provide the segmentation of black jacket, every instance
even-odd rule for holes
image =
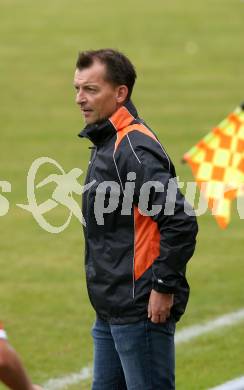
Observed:
[[[95,146],[93,150],[87,173],[86,184],[96,180],[95,184],[83,194],[83,215],[87,223],[84,229],[85,241],[85,262],[88,293],[92,304],[99,317],[113,324],[121,324],[139,321],[147,317],[147,308],[150,292],[152,288],[159,292],[174,293],[174,305],[170,313],[177,321],[184,312],[189,297],[189,287],[185,277],[186,264],[194,252],[197,229],[196,219],[193,211],[180,192],[173,179],[176,175],[174,167],[170,159],[154,134],[138,116],[134,106],[129,101],[107,120],[99,124],[89,125],[78,135],[90,139]],[[176,196],[176,201],[169,201],[170,188]],[[154,207],[162,208],[160,212],[152,212]],[[149,212],[146,216],[146,208]]]

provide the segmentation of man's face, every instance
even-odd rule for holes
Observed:
[[[121,102],[120,90],[121,86],[115,86],[107,81],[106,80],[106,65],[97,61],[95,61],[90,67],[82,69],[83,70],[76,69],[74,79],[74,86],[77,92],[76,97],[76,103],[79,105],[86,124],[91,124],[99,122],[110,117],[123,102]]]

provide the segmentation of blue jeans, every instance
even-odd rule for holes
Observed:
[[[148,319],[136,323],[121,325],[111,325],[98,318],[93,326],[92,333],[94,340],[94,369],[92,390],[175,390],[175,351],[174,344],[175,322],[171,320],[161,324],[154,324]]]

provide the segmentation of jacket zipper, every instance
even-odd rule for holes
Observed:
[[[133,267],[132,271],[133,273],[132,277],[133,281],[133,291],[132,295],[134,300],[135,296],[135,222],[134,209],[134,205],[133,207],[133,224],[134,228],[133,241]]]
[[[97,150],[95,146],[91,146],[93,147],[89,147],[89,149],[94,149],[94,153],[91,160],[89,162],[87,173],[86,177],[85,184],[88,184],[89,181],[91,176],[91,169],[96,157],[96,154]],[[86,204],[86,208],[85,217],[84,215],[87,224],[88,226],[89,221],[88,214],[88,193],[87,195]],[[84,233],[87,240],[87,230],[86,232],[87,227],[85,228],[84,229]]]
[[[92,158],[89,162],[89,166],[88,169],[86,182],[88,182],[90,180],[92,167],[95,161],[97,152],[97,147],[95,146],[93,146],[88,148],[94,150],[94,152]],[[89,200],[87,195],[86,215],[86,220],[88,225],[88,206]]]
[[[85,243],[87,252],[88,251],[87,255],[88,263],[90,257],[89,254],[89,246],[87,232],[89,220],[88,210],[89,198],[89,193],[88,191],[86,202],[86,211],[85,215],[87,223],[86,229],[85,227],[84,230],[86,245]],[[92,167],[96,158],[97,151],[97,147],[93,146],[92,146],[88,148],[94,150],[94,152],[92,158],[89,162],[86,179],[85,184],[87,184],[90,180]],[[92,295],[90,291],[89,281],[89,277],[87,280],[87,289],[90,300],[92,303]],[[86,265],[89,266],[88,264]]]

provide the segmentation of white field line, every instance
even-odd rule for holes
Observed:
[[[182,331],[176,332],[175,340],[176,344],[179,343],[187,342],[197,337],[215,330],[223,327],[230,326],[240,322],[240,321],[244,320],[244,309],[241,309],[241,310],[224,315],[219,317],[204,324],[200,325],[191,326],[181,330]]]
[[[231,326],[240,322],[244,319],[244,309],[230,313],[219,317],[204,324],[197,325],[186,327],[186,328],[176,332],[175,339],[175,343],[179,344],[190,341],[202,335],[213,331],[220,328]],[[55,379],[51,379],[44,383],[43,388],[46,390],[58,390],[65,389],[69,386],[77,384],[90,378],[92,374],[92,368],[89,366],[83,368],[79,373],[75,373],[62,377]],[[228,390],[244,390],[244,386],[242,381],[242,387],[229,387]],[[226,390],[228,387],[218,387],[214,390]],[[236,381],[232,381],[231,383]]]
[[[66,376],[55,379],[51,379],[46,382],[42,387],[46,390],[55,390],[66,389],[68,385],[69,386],[77,384],[88,379],[92,376],[92,368],[90,367],[85,367],[78,373],[76,373],[70,374]]]
[[[225,383],[219,386],[215,387],[209,390],[243,390],[244,388],[244,377],[240,377],[240,378],[235,379],[231,381]]]

